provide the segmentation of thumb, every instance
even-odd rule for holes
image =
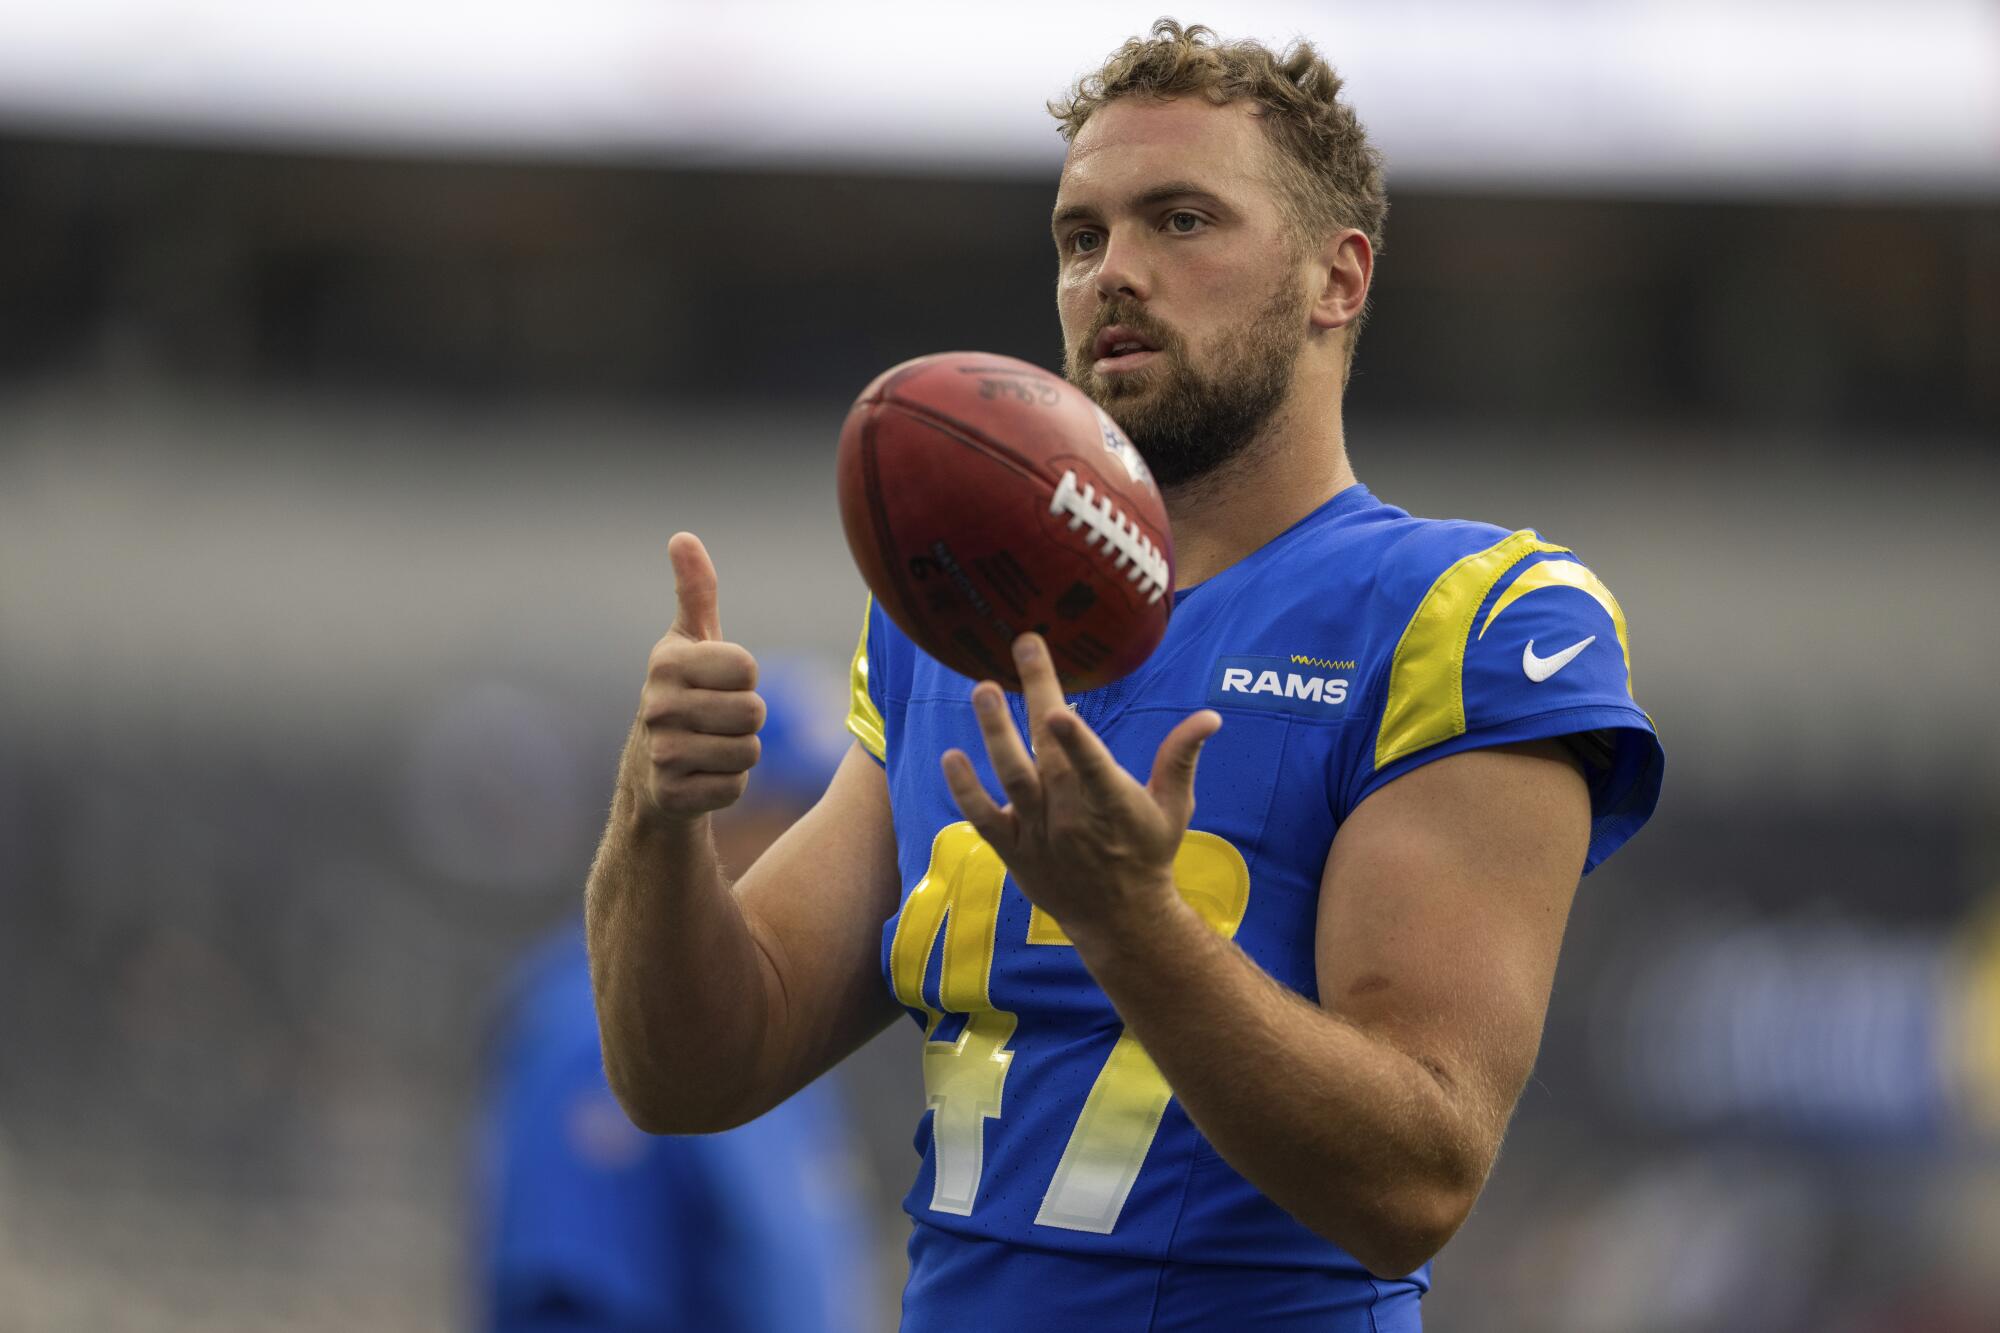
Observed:
[[[1184,830],[1192,816],[1194,807],[1193,789],[1198,757],[1206,741],[1220,729],[1223,718],[1214,710],[1203,710],[1181,720],[1160,744],[1148,784],[1148,790],[1162,810]]]
[[[718,641],[722,635],[719,617],[717,573],[701,540],[692,533],[679,532],[670,539],[668,550],[675,577],[678,606],[676,618],[670,630],[697,641]]]

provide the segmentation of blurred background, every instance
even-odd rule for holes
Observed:
[[[838,682],[863,606],[832,502],[832,446],[851,395],[895,360],[965,346],[1059,364],[1047,220],[1061,145],[1040,103],[1157,15],[1159,6],[522,3],[0,2],[0,1328],[12,1330],[440,1330],[469,1327],[478,1306],[476,1131],[504,990],[520,956],[574,914],[648,651],[674,609],[665,538],[693,527],[716,557],[727,634]],[[1390,159],[1392,220],[1346,411],[1352,461],[1376,493],[1415,512],[1534,527],[1576,549],[1618,592],[1632,622],[1637,689],[1671,756],[1658,818],[1580,892],[1537,1073],[1480,1209],[1438,1262],[1428,1327],[1528,1333],[1707,1330],[1955,1333],[2000,1327],[2000,536],[2000,8],[1988,0],[1466,3],[1227,4],[1174,11],[1233,35],[1318,40]],[[834,1077],[858,1130],[853,1186],[878,1222],[876,1291],[893,1302],[920,1097],[914,1027],[897,1027]]]

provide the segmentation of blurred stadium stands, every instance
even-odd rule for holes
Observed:
[[[830,497],[831,444],[850,395],[896,359],[958,345],[1055,361],[1045,179],[1001,169],[778,171],[184,143],[0,117],[0,1013],[0,1328],[11,1330],[439,1330],[463,1313],[465,1138],[495,985],[519,948],[573,908],[647,650],[672,613],[665,537],[692,526],[716,554],[726,631],[758,651],[844,657],[862,605]],[[1672,774],[1658,821],[1580,894],[1539,1071],[1481,1208],[1439,1262],[1433,1326],[1503,1332],[1951,1333],[2000,1325],[2000,709],[1995,703],[2000,411],[2000,208],[1979,189],[1497,188],[1490,179],[1395,184],[1388,243],[1347,411],[1355,468],[1378,493],[1413,510],[1536,527],[1584,553],[1630,613],[1638,693],[1663,728]],[[896,1030],[849,1070],[885,1213],[907,1187],[920,1100],[911,1031]]]

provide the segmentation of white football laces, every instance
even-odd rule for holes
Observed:
[[[1102,540],[1104,552],[1114,556],[1113,569],[1126,571],[1126,576],[1153,605],[1164,596],[1170,577],[1167,559],[1157,546],[1145,535],[1136,521],[1129,520],[1116,506],[1109,494],[1098,496],[1092,483],[1079,483],[1075,470],[1066,470],[1054,494],[1049,513],[1069,516],[1068,526],[1071,531],[1088,528],[1083,544],[1094,550]]]

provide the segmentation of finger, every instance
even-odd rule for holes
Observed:
[[[748,774],[725,774],[660,775],[656,773],[651,788],[653,802],[660,810],[682,815],[697,814],[721,810],[739,801],[747,790]]]
[[[725,691],[754,691],[759,675],[755,657],[740,645],[722,642],[703,642],[683,646],[677,655],[681,683],[698,689]]]
[[[648,733],[648,756],[656,767],[675,774],[734,774],[747,772],[756,765],[761,754],[761,743],[756,736],[713,736],[678,730],[662,730]]]
[[[703,543],[693,533],[679,532],[669,540],[668,550],[675,578],[678,610],[671,630],[697,641],[712,641],[721,639],[716,571]]]
[[[1027,751],[1006,707],[1002,690],[993,682],[981,682],[973,691],[973,705],[990,761],[1004,791],[1017,808],[1031,809],[1038,806],[1041,798],[1041,779],[1034,759]]]
[[[690,731],[717,736],[738,736],[754,734],[760,730],[768,712],[761,696],[750,690],[716,690],[681,688],[662,692],[657,702],[650,703],[644,719],[649,724],[674,725]]]
[[[1051,714],[1066,707],[1062,690],[1045,640],[1038,634],[1030,632],[1017,637],[1013,645],[1013,656],[1022,684],[1022,692],[1030,727],[1030,734],[1036,758],[1044,758],[1058,751],[1058,747],[1050,745],[1044,722]]]
[[[1082,782],[1086,794],[1097,795],[1111,792],[1120,778],[1129,779],[1101,739],[1078,717],[1064,707],[1045,719],[1045,726]]]
[[[961,814],[989,844],[997,848],[1011,845],[1015,817],[994,802],[981,783],[970,760],[963,751],[953,749],[945,752],[941,759],[941,765],[947,786]]]
[[[1194,807],[1194,781],[1199,754],[1206,741],[1220,729],[1223,720],[1218,712],[1204,709],[1185,718],[1171,730],[1158,749],[1147,788],[1161,809],[1183,829],[1191,818]]]

